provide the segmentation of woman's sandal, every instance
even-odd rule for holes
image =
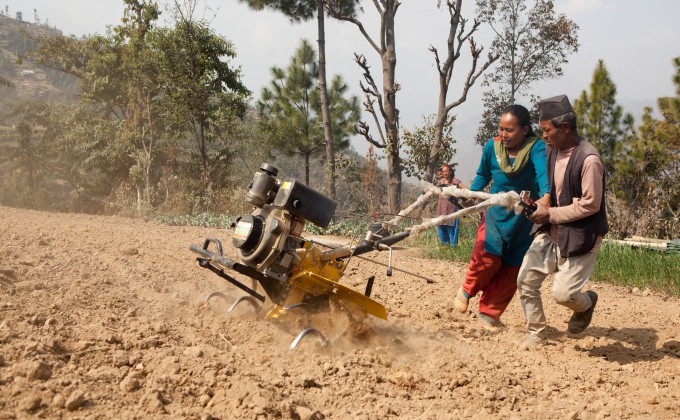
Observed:
[[[454,307],[457,311],[461,313],[465,313],[468,309],[469,302],[469,298],[461,286],[458,292],[456,297],[454,300]]]
[[[478,316],[478,325],[488,332],[498,332],[504,328],[504,324],[498,320],[494,320],[486,315],[480,313]]]

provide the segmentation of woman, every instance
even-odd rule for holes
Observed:
[[[530,230],[533,224],[523,215],[518,215],[501,207],[494,206],[488,209],[479,226],[471,259],[465,280],[454,301],[455,308],[462,313],[467,312],[469,299],[478,293],[483,292],[479,302],[479,319],[484,328],[494,329],[500,325],[500,317],[510,302],[517,288],[517,277],[522,260],[531,242]],[[545,205],[549,204],[549,185],[547,173],[545,143],[533,133],[529,111],[521,105],[512,105],[502,112],[499,124],[498,137],[491,139],[486,143],[478,170],[470,189],[474,191],[482,191],[492,180],[491,193],[528,190],[534,199]]]
[[[438,236],[441,244],[456,247],[458,244],[459,219],[456,219],[446,224],[437,226]],[[440,175],[437,183],[437,187],[442,188],[451,185],[461,188],[467,188],[460,180],[454,177],[455,174],[450,164],[444,164],[438,172]],[[447,215],[458,211],[458,203],[456,198],[439,196],[437,204],[437,216]]]

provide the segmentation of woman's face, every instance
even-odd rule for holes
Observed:
[[[447,181],[451,178],[451,172],[449,168],[445,166],[446,167],[442,167],[440,171],[441,173],[441,178],[442,178]]]
[[[513,151],[518,150],[522,145],[529,128],[520,126],[516,117],[510,113],[504,113],[500,119],[498,133],[504,145],[508,150]]]

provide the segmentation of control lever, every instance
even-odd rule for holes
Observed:
[[[381,243],[380,245],[379,243],[379,250],[381,251],[388,250],[388,260],[386,276],[391,277],[393,272],[392,265],[392,247]]]
[[[522,214],[529,216],[537,209],[537,205],[531,197],[530,191],[521,191],[519,195],[520,197],[520,202],[519,204],[523,207]]]
[[[386,275],[389,277],[393,276],[392,275],[392,247],[387,247],[389,248],[388,261],[388,265]]]

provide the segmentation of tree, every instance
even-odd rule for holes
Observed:
[[[335,183],[336,175],[333,129],[331,125],[330,102],[328,95],[326,71],[325,28],[325,2],[330,1],[336,10],[342,10],[344,14],[354,10],[360,0],[239,0],[249,4],[252,8],[259,10],[268,7],[281,12],[296,22],[309,20],[316,15],[318,32],[318,59],[319,71],[318,84],[320,96],[323,130],[326,148],[327,182],[327,191],[330,198],[335,199],[336,189]]]
[[[354,127],[360,116],[359,99],[355,96],[346,96],[349,90],[348,86],[339,74],[332,77],[328,94],[329,113],[330,123],[334,145],[333,150],[341,152],[347,149],[350,145],[350,136],[355,133]]]
[[[363,192],[365,192],[367,205],[365,209],[372,217],[375,214],[379,213],[380,203],[380,196],[382,192],[380,180],[380,172],[375,155],[374,154],[373,146],[370,146],[365,160],[366,164],[360,173],[361,184]]]
[[[0,87],[12,88],[16,87],[15,86],[10,80],[0,76]]]
[[[111,29],[106,36],[90,37],[82,41],[66,37],[58,37],[41,41],[38,56],[41,63],[62,69],[81,78],[81,100],[88,101],[105,117],[121,122],[118,135],[108,141],[112,143],[107,149],[117,151],[117,156],[124,156],[126,163],[117,179],[136,188],[138,212],[147,207],[152,208],[157,200],[156,187],[162,174],[174,171],[159,167],[163,164],[173,165],[165,153],[175,153],[175,161],[194,163],[176,154],[177,150],[192,150],[183,144],[193,140],[200,164],[185,172],[186,176],[199,178],[199,185],[189,182],[185,186],[198,194],[197,205],[203,207],[207,179],[211,179],[214,174],[210,169],[219,167],[223,174],[229,155],[223,135],[227,122],[244,114],[247,91],[240,81],[240,73],[230,65],[228,60],[234,57],[233,46],[226,40],[214,34],[204,22],[193,21],[186,13],[196,2],[184,2],[187,9],[183,9],[176,3],[176,20],[173,28],[156,28],[154,24],[160,13],[155,3],[150,1],[126,0],[126,8],[121,24]],[[122,161],[115,156],[110,156],[114,168]],[[92,120],[92,130],[97,127],[96,120]]]
[[[409,158],[404,160],[404,168],[406,175],[431,181],[433,178],[427,175],[428,167],[432,158],[431,153],[434,148],[434,144],[436,137],[436,129],[435,124],[436,114],[425,117],[421,126],[416,127],[412,130],[405,129],[402,137],[404,145],[406,146]],[[447,120],[447,124],[444,126],[438,148],[439,151],[434,162],[437,167],[450,162],[457,150],[452,147],[456,142],[453,138],[452,133],[455,116],[450,116]]]
[[[50,144],[54,136],[49,123],[52,112],[51,106],[43,102],[25,102],[13,108],[7,116],[16,120],[17,146],[10,156],[17,166],[15,171],[17,187],[23,205],[35,206],[39,198],[38,190],[44,185],[45,179],[52,166],[52,155],[50,151]]]
[[[304,157],[305,165],[305,184],[310,185],[309,172],[310,158],[320,152],[325,144],[321,121],[320,91],[315,87],[318,79],[318,64],[315,60],[316,52],[308,42],[303,40],[286,70],[276,67],[272,68],[272,77],[271,88],[264,88],[258,105],[258,110],[271,136],[273,146],[288,154],[296,154]],[[357,98],[345,99],[342,95],[348,88],[337,75],[332,84],[333,91],[329,91],[329,97],[334,99],[334,105],[330,113],[332,126],[336,135],[334,147],[348,146],[348,136],[358,116]]]
[[[236,56],[233,44],[210,29],[205,21],[193,19],[196,1],[185,2],[184,7],[176,4],[174,17],[175,23],[172,28],[158,30],[152,34],[152,43],[159,56],[159,65],[162,70],[159,74],[163,87],[158,107],[166,126],[174,132],[188,133],[193,141],[193,155],[198,155],[201,176],[196,190],[200,191],[197,206],[205,208],[206,191],[210,190],[214,182],[223,183],[230,154],[226,148],[225,128],[222,123],[227,121],[232,125],[235,119],[245,117],[246,101],[250,93],[240,81],[240,71],[228,61]]]
[[[365,38],[373,49],[380,57],[382,69],[382,81],[380,89],[371,73],[366,56],[355,54],[355,60],[364,72],[363,76],[364,80],[359,83],[364,94],[364,108],[372,117],[377,129],[379,139],[375,139],[369,131],[369,125],[364,121],[359,122],[357,130],[370,144],[385,151],[387,166],[388,188],[388,207],[390,213],[397,213],[401,205],[402,173],[402,164],[400,154],[399,119],[399,111],[396,104],[396,95],[400,88],[396,80],[396,66],[397,60],[395,30],[395,17],[401,3],[397,0],[373,1],[373,3],[380,17],[379,32],[379,38],[370,37],[362,22],[358,19],[356,11],[347,10],[331,5],[330,12],[333,17],[354,24]],[[384,122],[381,129],[380,118]]]
[[[499,56],[498,52],[488,54],[486,61],[477,69],[478,62],[484,47],[478,47],[472,36],[477,30],[481,22],[475,19],[472,26],[468,32],[464,31],[467,20],[462,17],[462,0],[447,0],[446,5],[450,18],[450,27],[447,42],[447,54],[445,60],[441,63],[438,50],[431,45],[430,50],[434,54],[439,80],[439,93],[437,105],[437,115],[434,121],[434,138],[429,153],[426,170],[426,179],[431,180],[442,159],[441,155],[446,149],[444,131],[448,125],[452,123],[449,114],[453,109],[466,101],[468,92],[478,78]],[[461,49],[465,42],[469,42],[472,59],[471,67],[463,84],[461,95],[456,101],[448,102],[447,98],[456,62],[460,57]]]
[[[588,140],[599,151],[609,175],[613,174],[616,160],[624,144],[630,139],[633,129],[633,118],[631,114],[624,115],[622,107],[617,104],[615,99],[616,93],[616,87],[610,77],[603,60],[600,59],[594,72],[589,92],[583,91],[578,99],[574,100],[574,110],[577,114],[580,134]]]
[[[493,87],[484,94],[484,111],[476,140],[477,144],[483,144],[491,137],[495,136],[498,120],[503,109],[512,104],[537,81],[557,78],[563,75],[562,65],[566,63],[569,55],[578,51],[578,26],[571,20],[562,14],[556,16],[553,0],[533,0],[531,8],[527,4],[527,0],[478,0],[477,5],[481,20],[489,24],[497,36],[492,46],[492,50],[500,55],[496,69],[486,76],[483,85]]]
[[[132,161],[127,147],[116,139],[124,128],[124,121],[106,117],[106,109],[99,104],[88,101],[81,101],[71,106],[56,110],[52,118],[52,129],[56,134],[53,142],[50,146],[55,159],[53,168],[55,176],[68,182],[76,192],[84,197],[110,197],[116,188],[127,181]],[[90,210],[93,203],[88,199]]]
[[[636,137],[625,146],[621,154],[622,158],[616,161],[616,173],[618,185],[618,194],[624,198],[634,213],[647,213],[655,211],[654,219],[671,221],[663,231],[652,233],[663,236],[677,235],[677,229],[680,224],[680,162],[680,56],[674,59],[675,71],[673,79],[675,87],[675,96],[658,98],[657,106],[662,119],[653,118],[653,108],[646,108]]]
[[[80,79],[80,97],[83,108],[89,107],[95,112],[77,111],[78,118],[91,118],[87,122],[82,120],[82,129],[67,135],[69,142],[76,142],[81,144],[72,144],[67,147],[96,154],[85,158],[106,168],[105,173],[112,178],[108,185],[115,189],[131,181],[136,191],[136,211],[141,212],[143,206],[151,205],[151,173],[153,158],[156,153],[152,124],[156,122],[151,99],[159,97],[161,84],[156,82],[159,74],[157,63],[148,44],[147,34],[152,30],[151,24],[158,16],[158,9],[152,4],[148,5],[132,0],[126,0],[126,7],[122,24],[111,29],[106,36],[97,35],[80,40],[70,37],[60,36],[40,39],[35,55],[38,63],[63,71]],[[81,179],[74,170],[69,179],[77,190],[81,188],[87,192],[92,185],[88,179]],[[117,131],[114,136],[103,136],[108,130],[101,131],[100,118],[110,119]],[[95,149],[89,149],[93,138],[106,143]],[[115,195],[113,189],[104,196]]]

